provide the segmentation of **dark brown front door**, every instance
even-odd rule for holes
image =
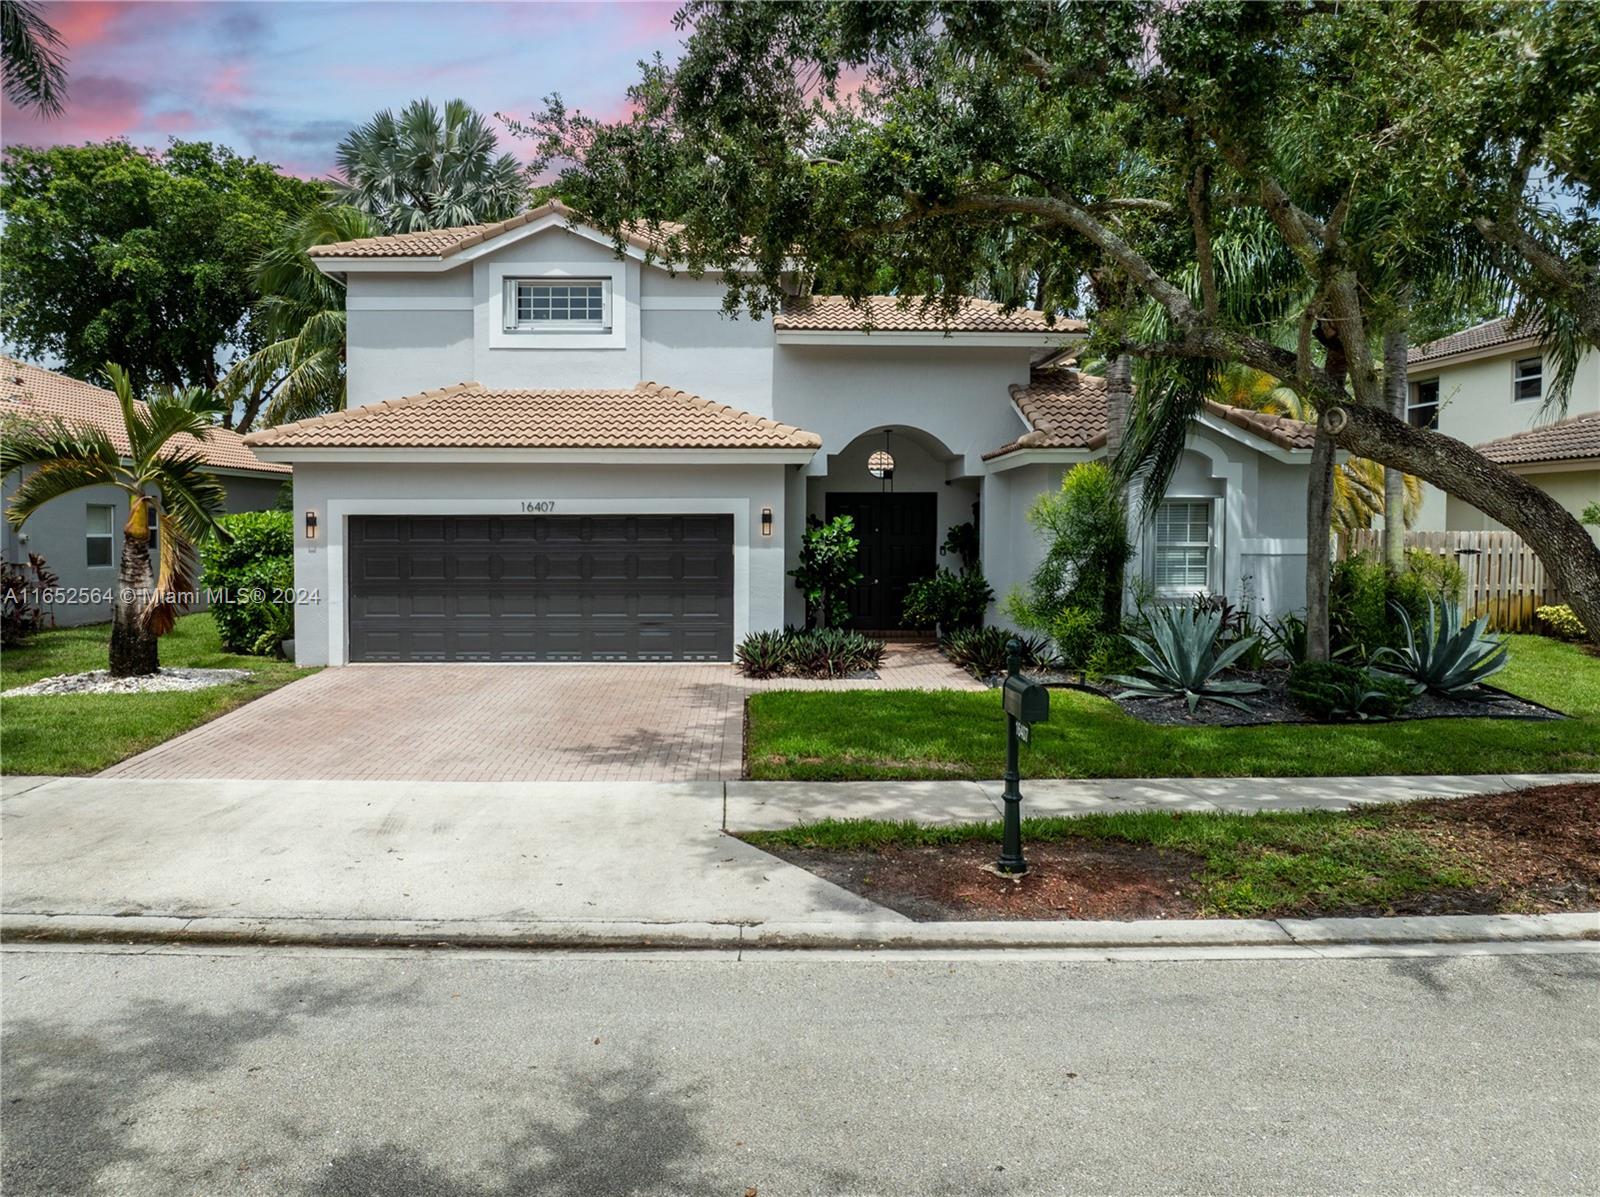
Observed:
[[[851,515],[861,547],[858,563],[864,579],[850,594],[851,627],[863,630],[893,630],[902,626],[902,605],[909,583],[931,575],[937,569],[937,496],[932,493],[837,492],[826,495],[826,516],[830,521],[840,515]]]
[[[354,661],[728,661],[733,651],[733,517],[688,514],[593,516],[446,516],[352,517],[349,524],[349,660]]]

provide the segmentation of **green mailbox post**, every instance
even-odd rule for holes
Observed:
[[[1019,875],[1028,871],[1021,844],[1019,741],[1028,741],[1031,725],[1047,721],[1049,713],[1049,695],[1047,689],[1024,678],[1020,675],[1021,643],[1013,638],[1007,645],[1008,674],[1002,689],[1003,705],[1007,723],[1007,760],[1004,778],[1003,838],[1002,851],[995,867],[1000,873]]]

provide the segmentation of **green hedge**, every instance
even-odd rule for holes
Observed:
[[[277,655],[282,640],[293,634],[293,604],[272,600],[292,593],[294,583],[293,560],[294,529],[292,512],[283,511],[244,512],[223,517],[220,522],[233,538],[227,543],[215,537],[202,544],[203,585],[210,594],[210,610],[225,650],[260,655]]]

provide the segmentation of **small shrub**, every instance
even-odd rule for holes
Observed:
[[[960,560],[962,572],[978,568],[980,556],[980,548],[977,522],[973,520],[950,526],[939,550],[941,556],[952,556]],[[978,506],[974,503],[974,514]]]
[[[293,608],[288,602],[272,602],[293,592],[293,515],[285,511],[241,512],[223,517],[220,522],[233,537],[228,542],[212,536],[199,546],[203,566],[202,585],[211,593],[210,612],[217,626],[223,647],[230,652],[272,656],[280,651],[282,640],[293,633]]]
[[[1110,469],[1103,463],[1093,461],[1068,470],[1058,491],[1040,496],[1026,517],[1046,543],[1046,552],[1025,590],[1010,596],[1007,611],[1020,625],[1048,633],[1061,612],[1071,607],[1100,612],[1099,629],[1112,632],[1120,625],[1125,567],[1132,553],[1125,496]]]
[[[811,516],[799,553],[799,565],[790,572],[797,587],[805,593],[808,625],[839,626],[849,620],[848,590],[862,580],[863,575],[857,564],[860,547],[851,516],[841,515],[826,524]]]
[[[902,621],[906,627],[922,629],[937,627],[944,632],[979,626],[994,594],[980,570],[974,568],[958,574],[942,570],[930,577],[913,582],[908,588],[903,602]]]
[[[1458,605],[1465,585],[1465,574],[1455,562],[1421,550],[1408,550],[1406,569],[1396,572],[1384,562],[1367,554],[1357,554],[1335,564],[1330,585],[1330,623],[1334,646],[1369,660],[1380,649],[1398,649],[1405,641],[1407,619],[1413,626],[1424,622],[1432,605]]]
[[[1288,692],[1293,701],[1317,719],[1337,721],[1369,721],[1393,719],[1403,712],[1416,695],[1417,687],[1401,679],[1372,672],[1364,668],[1333,662],[1304,662],[1295,665],[1290,674]]]
[[[952,662],[982,680],[1007,672],[1008,643],[1015,638],[1021,646],[1021,667],[1026,668],[1046,668],[1052,663],[1049,643],[1045,638],[1015,634],[997,627],[958,630],[941,640],[941,649]]]
[[[1070,606],[1062,609],[1049,627],[1050,638],[1054,645],[1058,661],[1066,669],[1082,669],[1100,637],[1101,612]]]
[[[781,632],[770,631],[751,633],[736,648],[735,655],[739,670],[752,678],[787,676],[807,678],[836,678],[859,672],[874,670],[881,666],[886,646],[884,642],[855,631],[840,629],[788,629]]]
[[[1307,649],[1307,626],[1304,618],[1296,614],[1289,613],[1276,620],[1268,619],[1263,622],[1263,638],[1272,657],[1295,665],[1305,661]]]
[[[1119,632],[1098,632],[1092,646],[1080,668],[1087,679],[1099,680],[1136,668],[1140,659],[1125,635]]]
[[[42,555],[30,553],[26,564],[0,560],[0,614],[0,645],[12,647],[20,644],[33,634],[55,622],[46,607],[43,594],[58,587],[59,579],[50,569]]]
[[[1536,625],[1543,634],[1560,639],[1573,640],[1583,640],[1586,636],[1586,630],[1569,605],[1539,606],[1534,613]]]

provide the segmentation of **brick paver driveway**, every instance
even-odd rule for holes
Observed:
[[[153,778],[595,781],[618,780],[686,781],[738,778],[742,767],[743,700],[756,686],[727,665],[361,665],[323,670],[107,770],[105,775]],[[929,647],[896,645],[878,680],[775,683],[802,688],[972,688],[977,684]]]

